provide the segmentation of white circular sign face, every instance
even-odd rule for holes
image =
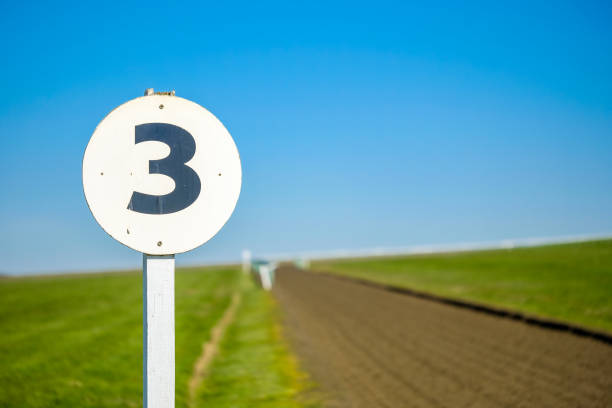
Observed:
[[[118,107],[102,120],[91,137],[83,158],[83,188],[88,205],[95,219],[108,234],[130,248],[150,255],[165,255],[185,252],[204,244],[218,232],[230,217],[237,202],[241,186],[241,166],[238,151],[230,134],[216,117],[198,104],[176,96],[166,95],[151,95],[134,99]]]

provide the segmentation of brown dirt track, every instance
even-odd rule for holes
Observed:
[[[593,339],[533,326],[520,322],[392,292],[346,280],[284,267],[278,271],[274,292],[284,311],[285,330],[303,366],[319,386],[328,407],[612,407],[612,346]]]

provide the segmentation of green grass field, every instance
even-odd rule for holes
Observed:
[[[142,280],[140,272],[119,273],[13,278],[0,279],[0,407],[142,407]],[[176,276],[176,407],[187,407],[188,385],[195,362],[202,350],[202,344],[210,338],[210,330],[220,318],[228,305],[234,292],[241,291],[243,300],[199,392],[196,406],[211,407],[241,406],[292,407],[305,406],[299,400],[300,392],[307,383],[285,345],[276,322],[276,307],[270,295],[254,287],[253,283],[234,268],[196,268],[179,271]]]
[[[514,249],[456,253],[325,261],[313,263],[312,269],[335,273],[413,289],[464,300],[475,301],[522,311],[531,314],[579,324],[612,332],[612,240]]]

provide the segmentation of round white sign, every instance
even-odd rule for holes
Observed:
[[[218,232],[230,217],[237,202],[241,186],[241,166],[238,151],[230,134],[216,117],[198,104],[173,95],[150,95],[131,100],[115,109],[102,120],[91,137],[83,158],[83,188],[88,205],[95,219],[106,232],[124,245],[141,252],[153,255],[165,255],[185,252],[204,244]]]

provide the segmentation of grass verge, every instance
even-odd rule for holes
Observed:
[[[142,278],[139,272],[14,278],[0,279],[0,406],[25,408],[36,407],[142,407]],[[278,330],[273,315],[273,305],[268,295],[246,285],[245,277],[235,268],[189,268],[176,273],[176,408],[187,407],[188,386],[195,362],[202,350],[202,344],[210,338],[211,329],[218,321],[230,303],[232,294],[239,290],[247,292],[248,310],[243,311],[237,327],[231,330],[233,339],[248,337],[256,333],[271,333]],[[240,357],[243,363],[240,369],[244,375],[256,377],[262,369],[272,380],[251,382],[251,395],[280,395],[295,396],[297,369],[288,362],[292,359],[279,337],[263,336],[250,350],[247,342],[226,345],[217,357],[222,363],[236,355],[245,356],[252,352],[257,358]],[[204,407],[223,406],[223,392],[248,397],[241,382],[237,382],[217,389],[214,400],[201,402]],[[264,317],[255,319],[246,324],[250,312]],[[235,406],[253,406],[235,398]],[[211,373],[219,373],[214,360]]]
[[[256,288],[252,282],[244,280],[243,285],[243,298],[232,325],[228,329],[220,345],[219,354],[216,358],[198,394],[198,406],[207,407],[244,407],[255,408],[260,407],[273,408],[314,407],[317,403],[306,399],[305,392],[309,384],[304,374],[300,372],[296,361],[282,338],[277,306],[274,299],[269,293]]]
[[[612,240],[588,242],[516,249],[392,257],[323,261],[312,263],[314,269],[422,291],[463,300],[474,301],[526,312],[530,314],[576,323],[585,326],[612,331],[612,250]]]

